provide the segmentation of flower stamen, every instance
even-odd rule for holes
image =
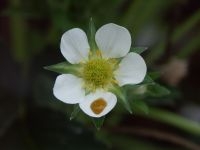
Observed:
[[[88,61],[88,62],[84,64],[82,74],[85,83],[85,87],[90,90],[93,91],[94,91],[98,88],[104,88],[110,84],[108,83],[111,83],[113,76],[113,69],[112,64],[107,61],[107,60],[100,58],[95,58],[97,59],[92,59]]]
[[[96,53],[97,57],[98,57],[102,58],[102,54],[100,50],[97,50]]]

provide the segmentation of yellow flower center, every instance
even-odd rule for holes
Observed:
[[[93,91],[97,89],[98,88],[104,88],[110,84],[112,80],[113,76],[113,71],[114,69],[113,64],[109,61],[105,59],[101,58],[93,58],[84,64],[83,69],[82,75],[85,83],[85,87],[88,89]]]
[[[107,102],[102,98],[100,98],[96,100],[91,103],[90,107],[92,111],[96,114],[100,114],[105,108],[107,106]]]

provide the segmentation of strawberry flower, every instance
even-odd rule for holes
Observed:
[[[111,23],[105,25],[98,29],[95,35],[95,44],[97,45],[95,49],[92,49],[88,41],[86,33],[82,30],[78,28],[74,28],[66,32],[62,36],[60,46],[61,52],[64,57],[71,65],[71,72],[62,74],[57,77],[53,89],[53,93],[56,98],[66,103],[71,104],[78,104],[82,111],[86,114],[92,117],[101,117],[107,114],[113,109],[117,102],[117,94],[111,90],[117,87],[121,87],[127,84],[137,84],[142,82],[146,74],[147,70],[146,64],[142,57],[138,54],[133,52],[129,52],[131,45],[131,36],[128,30],[121,26]]]

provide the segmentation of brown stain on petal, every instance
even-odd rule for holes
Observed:
[[[95,100],[91,103],[90,107],[92,111],[96,114],[100,114],[105,108],[107,106],[107,102],[102,98],[100,98]]]

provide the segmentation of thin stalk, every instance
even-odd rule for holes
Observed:
[[[200,124],[196,122],[185,118],[181,116],[171,112],[151,107],[150,109],[149,107],[149,114],[147,115],[144,114],[139,111],[135,110],[136,111],[135,113],[149,118],[165,123],[176,127],[185,131],[194,135],[196,135],[200,136]]]

